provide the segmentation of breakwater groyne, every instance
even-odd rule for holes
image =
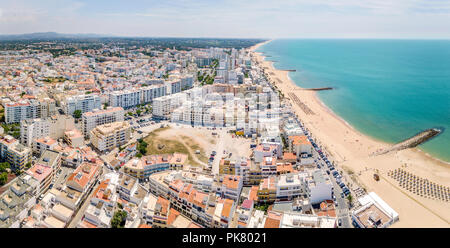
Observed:
[[[302,90],[317,91],[331,90],[335,88],[332,87],[323,87],[319,88],[303,88],[299,90]]]
[[[374,154],[375,155],[380,155],[388,153],[392,151],[399,151],[401,150],[415,147],[431,139],[440,134],[443,130],[436,128],[432,128],[423,131],[414,136],[400,142],[396,144],[389,148]]]

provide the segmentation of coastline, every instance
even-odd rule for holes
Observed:
[[[329,107],[318,97],[316,92],[313,92],[313,97],[317,104],[321,105],[323,109],[327,111],[331,116],[339,121],[345,125],[349,128],[354,132],[373,140],[374,141],[382,144],[386,146],[391,146],[396,143],[390,143],[369,135],[361,132],[354,127],[344,119],[336,113]],[[274,71],[285,71],[283,70],[275,69],[274,62],[265,60],[266,57],[259,52],[255,52],[256,49],[272,41],[270,40],[265,42],[259,43],[249,49],[256,54],[265,62],[270,65],[270,69]],[[435,160],[437,163],[441,163],[445,166],[450,166],[450,162],[445,161],[441,159],[434,157],[430,154],[424,151],[417,147],[409,149],[429,159]],[[300,89],[304,89],[296,84],[291,78],[287,71],[286,76],[290,84],[294,87]],[[408,138],[407,136],[403,138]]]
[[[301,90],[289,76],[288,72],[275,69],[272,61],[266,61],[263,55],[254,51],[271,40],[250,47],[255,59],[264,69],[271,81],[289,100],[288,93],[293,93],[316,114],[307,115],[291,101],[292,108],[305,126],[331,155],[342,169],[353,171],[357,181],[368,191],[374,191],[396,210],[402,219],[392,227],[420,226],[429,227],[450,227],[450,213],[446,210],[450,207],[450,203],[424,198],[394,186],[397,182],[387,178],[387,172],[402,167],[406,167],[408,171],[434,182],[450,187],[450,163],[438,159],[417,148],[413,148],[376,156],[369,156],[374,152],[380,149],[384,149],[393,145],[362,133],[355,128],[335,113],[321,101],[316,92]],[[377,171],[386,181],[375,182],[372,177],[373,171]],[[419,222],[417,216],[422,216]]]

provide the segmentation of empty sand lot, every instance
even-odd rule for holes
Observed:
[[[213,130],[205,127],[194,127],[187,125],[168,123],[166,127],[162,128],[158,127],[149,128],[149,130],[142,129],[143,132],[149,131],[147,136],[143,139],[149,144],[147,148],[147,155],[152,154],[157,154],[179,152],[189,154],[189,162],[191,165],[207,167],[209,157],[212,151],[217,151],[213,165],[213,172],[216,167],[218,172],[218,163],[221,157],[232,153],[233,157],[238,156],[250,157],[251,153],[250,146],[252,140],[243,138],[233,138],[231,134],[225,128]],[[198,149],[201,154],[195,154]]]

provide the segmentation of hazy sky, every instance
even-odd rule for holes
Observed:
[[[0,0],[0,34],[13,34],[37,32],[82,33],[91,33],[127,36],[194,37],[305,38],[450,38],[450,0],[272,0],[199,0],[195,1],[181,0],[128,0],[124,1],[104,0]]]

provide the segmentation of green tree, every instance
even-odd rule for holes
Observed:
[[[146,154],[148,143],[144,142],[146,141],[141,140],[141,142],[139,142],[138,147],[137,146],[139,152],[142,154]]]
[[[73,114],[74,118],[78,119],[81,118],[82,112],[81,110],[75,110]]]
[[[19,139],[20,137],[20,131],[14,131],[14,133],[13,131],[11,135],[16,139]]]
[[[0,172],[6,172],[6,169],[9,168],[10,168],[10,164],[7,162],[2,162],[4,163],[0,163]]]
[[[111,227],[114,228],[124,228],[126,220],[127,214],[127,212],[122,210],[120,210],[115,212],[113,217],[111,220]]]
[[[8,177],[8,173],[6,172],[4,172],[0,174],[0,185],[4,185],[7,181]]]
[[[30,163],[32,162],[29,162],[26,164],[26,168],[30,168],[32,164]]]

